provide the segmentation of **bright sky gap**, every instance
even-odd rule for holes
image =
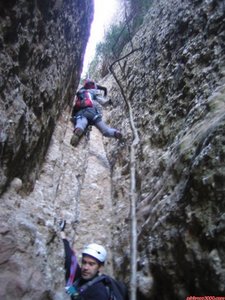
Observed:
[[[106,0],[104,1],[100,0],[94,0],[94,19],[92,23],[90,35],[85,54],[83,69],[82,75],[85,75],[88,69],[88,66],[93,59],[95,54],[96,45],[101,41],[102,41],[105,33],[107,29],[112,21],[113,18],[116,13],[118,6],[118,0]]]

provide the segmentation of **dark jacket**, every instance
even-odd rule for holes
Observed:
[[[87,283],[87,281],[81,278],[81,269],[77,261],[76,255],[70,246],[68,240],[64,239],[63,239],[65,254],[65,277],[66,285],[71,285],[71,281],[73,283],[77,280],[79,279],[79,282],[78,287],[80,287],[86,283]],[[81,293],[80,297],[75,299],[82,300],[108,300],[109,298],[107,290],[103,282],[98,282],[92,285],[82,293]],[[73,299],[73,297],[70,298]]]

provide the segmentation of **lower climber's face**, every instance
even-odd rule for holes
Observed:
[[[98,272],[101,266],[98,261],[90,256],[86,255],[83,255],[82,260],[81,271],[81,275],[83,279],[88,280],[93,278]]]

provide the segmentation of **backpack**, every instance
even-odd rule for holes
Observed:
[[[92,95],[91,94],[88,90],[84,89],[82,89],[78,91],[76,95],[76,101],[74,106],[75,108],[75,110],[77,110],[88,107],[93,107]]]
[[[103,277],[103,282],[108,290],[109,292],[109,299],[112,300],[128,300],[129,298],[128,294],[128,290],[125,284],[122,282],[112,278],[110,276],[104,275],[102,275],[98,277]]]
[[[125,284],[124,283],[112,278],[112,277],[103,274],[103,275],[98,276],[93,279],[85,284],[78,288],[77,286],[79,283],[79,279],[70,287],[68,288],[67,292],[71,297],[72,295],[72,299],[80,299],[80,297],[84,291],[85,291],[91,286],[100,281],[102,281],[106,288],[109,296],[109,300],[129,300],[128,294],[128,290]]]

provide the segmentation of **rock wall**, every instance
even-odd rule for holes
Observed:
[[[23,0],[17,1],[0,2],[0,47],[1,51],[0,58],[0,67],[1,71],[0,80],[0,152],[1,158],[0,181],[0,194],[4,191],[12,179],[16,177],[22,178],[24,191],[31,191],[36,178],[39,174],[41,165],[47,150],[56,122],[62,111],[67,105],[71,105],[71,101],[79,82],[85,49],[89,35],[90,25],[93,18],[93,1],[70,1],[53,0],[49,1],[37,0],[27,1]]]
[[[77,148],[73,148],[70,144],[73,127],[68,118],[69,112],[65,112],[58,121],[39,177],[34,186],[34,190],[28,195],[21,194],[22,182],[18,177],[14,179],[7,190],[1,197],[0,224],[1,222],[0,235],[0,299],[37,300],[61,300],[71,298],[65,294],[64,265],[64,248],[60,237],[58,224],[60,219],[64,219],[68,222],[65,231],[71,246],[75,246],[78,259],[81,250],[85,244],[93,242],[104,244],[109,251],[112,243],[111,234],[111,218],[112,210],[110,176],[110,168],[104,150],[100,133],[93,129],[90,136],[84,136]],[[112,274],[111,254],[108,250],[108,258],[105,268],[106,273]]]
[[[107,154],[106,158],[99,139],[92,130],[90,141],[85,137],[76,149],[68,144],[72,133],[72,127],[69,121],[69,107],[64,114],[60,113],[69,103],[73,88],[77,87],[83,55],[82,47],[76,50],[84,33],[70,15],[78,16],[79,24],[84,25],[82,18],[92,18],[80,12],[79,5],[87,5],[91,2],[40,1],[20,2],[19,7],[12,1],[0,5],[1,27],[1,81],[1,183],[0,238],[0,299],[49,299],[60,300],[65,298],[64,289],[63,248],[57,232],[57,220],[62,217],[68,220],[67,234],[70,240],[75,241],[78,252],[84,243],[92,240],[105,244],[107,249],[112,249],[113,267],[109,259],[106,269],[128,282],[130,273],[130,167],[136,166],[138,257],[138,299],[184,300],[187,296],[214,295],[224,295],[225,258],[224,249],[224,105],[225,85],[224,76],[225,6],[223,0],[165,1],[154,1],[142,27],[133,39],[134,52],[123,60],[114,69],[124,91],[124,95],[131,109],[131,116],[113,76],[109,76],[101,83],[107,85],[113,104],[105,120],[114,127],[122,128],[125,138],[123,144],[108,138],[103,139]],[[136,162],[129,161],[133,135],[131,128],[132,121],[139,136],[139,143],[135,148]],[[71,39],[68,46],[65,19],[74,27],[77,40]],[[54,63],[43,69],[42,59],[49,56]],[[43,23],[41,34],[33,29]],[[22,43],[28,44],[26,51],[20,50]],[[128,44],[123,54],[131,52]],[[69,52],[61,51],[62,44]],[[61,10],[70,3],[69,10]],[[74,69],[68,70],[74,60]],[[20,22],[14,24],[14,18],[18,18]],[[20,6],[26,17],[22,18]],[[21,67],[28,61],[25,70]],[[34,34],[28,35],[28,28]],[[11,34],[7,34],[12,25]],[[44,156],[46,162],[41,165]],[[80,60],[75,59],[77,54]]]
[[[93,17],[93,1],[70,0],[66,1],[55,0],[47,1],[40,0],[30,1],[21,0],[17,1],[11,1],[0,2],[0,71],[0,157],[1,161],[0,172],[0,193],[1,197],[0,222],[0,299],[65,300],[64,284],[63,255],[63,246],[57,234],[57,223],[60,218],[68,216],[68,236],[74,241],[73,229],[81,217],[82,209],[78,210],[78,202],[72,202],[82,196],[81,185],[83,181],[87,158],[87,151],[83,151],[83,160],[76,162],[76,173],[74,166],[66,155],[70,153],[73,161],[74,157],[73,148],[68,144],[73,129],[69,119],[74,92],[78,85],[82,67],[83,59]],[[66,131],[68,136],[66,141]]]
[[[154,1],[142,27],[133,39],[133,49],[128,45],[123,54],[136,50],[113,68],[122,87],[126,99],[131,107],[132,118],[116,82],[112,76],[105,78],[103,84],[108,85],[114,104],[106,120],[113,126],[121,127],[125,137],[125,142],[114,146],[107,140],[105,144],[112,169],[112,191],[115,214],[113,235],[114,239],[114,248],[120,259],[114,260],[114,267],[118,274],[128,279],[130,267],[130,168],[136,163],[136,186],[137,194],[136,205],[138,244],[138,289],[139,299],[162,299],[166,300],[183,299],[188,296],[212,295],[216,296],[225,295],[224,281],[225,273],[224,228],[224,176],[225,172],[224,165],[225,148],[224,143],[225,109],[225,1],[181,1],[171,0],[169,1]],[[139,136],[139,142],[136,148],[136,160],[131,163],[130,156],[133,134],[131,128],[132,120]]]

